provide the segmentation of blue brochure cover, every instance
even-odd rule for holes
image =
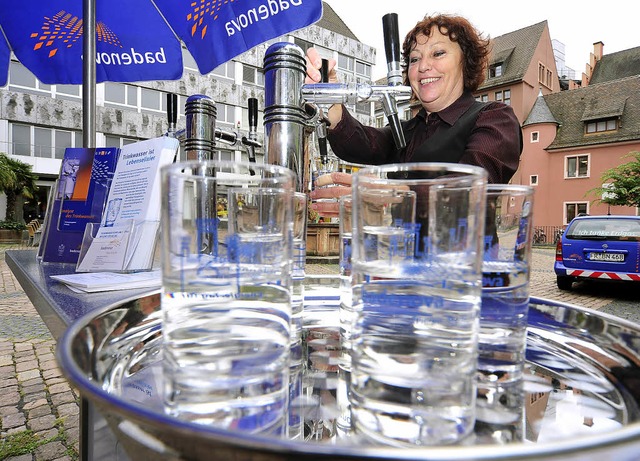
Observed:
[[[62,162],[58,184],[58,188],[53,204],[43,240],[44,249],[42,256],[44,262],[77,263],[85,228],[88,223],[100,223],[109,189],[115,170],[120,149],[114,148],[67,148]]]

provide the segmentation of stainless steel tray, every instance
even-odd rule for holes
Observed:
[[[83,395],[97,406],[132,459],[251,460],[255,461],[328,459],[335,460],[501,460],[505,459],[586,460],[637,460],[640,452],[640,326],[620,319],[571,305],[533,298],[530,305],[527,353],[527,369],[524,441],[510,444],[492,444],[476,437],[463,446],[399,449],[359,444],[354,437],[340,437],[340,417],[335,398],[340,386],[334,359],[338,335],[338,299],[329,279],[323,282],[320,277],[305,302],[305,363],[300,380],[306,398],[304,414],[297,413],[302,429],[297,440],[285,440],[193,424],[167,416],[162,412],[160,297],[159,291],[87,314],[69,328],[58,343],[58,360],[64,373]],[[312,364],[310,356],[328,357],[324,367]]]

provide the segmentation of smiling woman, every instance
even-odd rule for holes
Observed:
[[[402,48],[402,65],[405,69],[404,84],[411,86],[418,111],[410,120],[400,122],[407,146],[397,150],[393,131],[390,127],[378,128],[363,125],[341,105],[335,104],[328,111],[330,127],[326,136],[335,154],[349,163],[375,165],[399,163],[439,162],[468,164],[482,167],[487,170],[489,183],[508,183],[518,167],[523,144],[520,124],[511,106],[497,101],[483,103],[475,100],[473,93],[484,80],[489,50],[489,42],[465,17],[441,14],[422,18],[407,35]],[[322,62],[316,49],[310,48],[307,52],[307,83],[319,82]],[[334,61],[329,61],[328,77],[330,82],[337,80]],[[321,213],[321,204],[312,203],[312,208]]]

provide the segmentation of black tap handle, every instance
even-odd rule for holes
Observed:
[[[177,121],[178,107],[177,109],[178,98],[177,94],[171,93],[167,93],[167,113],[168,121],[169,125],[175,127]]]
[[[324,83],[328,83],[329,81],[329,71],[328,67],[329,63],[328,59],[323,58],[320,71],[321,71],[321,82]]]
[[[329,124],[328,120],[324,115],[320,121],[319,120],[320,125],[318,128],[318,144],[320,156],[321,161],[322,165],[326,165],[328,161],[328,151],[326,135],[326,129]],[[321,83],[329,83],[329,69],[328,67],[329,63],[328,59],[323,58],[320,71],[321,73]]]
[[[400,61],[399,31],[398,24],[398,15],[395,13],[388,13],[382,17],[383,25],[383,34],[385,41],[385,50],[387,62]]]
[[[320,155],[321,163],[322,165],[326,165],[328,162],[328,147],[326,135],[323,137],[319,136],[318,139],[318,146]]]
[[[252,97],[248,99],[248,118],[250,131],[257,131],[258,109],[258,102],[257,98]]]
[[[395,86],[402,84],[402,77],[400,64],[401,60],[400,51],[400,44],[398,22],[398,15],[395,13],[388,13],[382,17],[383,29],[383,33],[385,45],[385,51],[388,68],[388,76],[389,84]]]

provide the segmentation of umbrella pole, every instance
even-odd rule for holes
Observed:
[[[83,123],[83,148],[95,148],[96,130],[96,41],[95,0],[83,0],[83,83],[82,87]],[[92,459],[93,443],[93,411],[88,400],[81,395],[79,421],[80,419],[80,433],[79,448],[81,461],[88,461]]]
[[[96,62],[95,58],[96,54],[96,9],[95,0],[83,0],[83,15],[84,19],[83,32],[83,84],[82,88],[83,100],[83,147],[88,148],[95,147],[96,131]]]

